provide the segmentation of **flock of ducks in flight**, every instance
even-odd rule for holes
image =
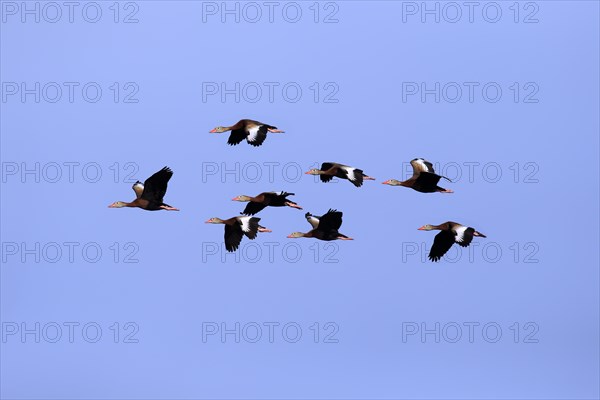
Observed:
[[[218,218],[210,218],[206,223],[225,225],[224,242],[227,251],[232,252],[237,250],[244,236],[251,240],[255,239],[258,232],[272,232],[259,224],[260,218],[254,216],[266,207],[288,207],[303,210],[298,204],[287,198],[295,193],[281,192],[264,192],[254,196],[240,195],[231,200],[248,203],[240,215],[225,220]],[[143,182],[138,181],[132,186],[137,197],[131,202],[117,201],[108,206],[111,208],[136,207],[151,211],[159,210],[178,211],[180,210],[163,202],[168,183],[173,174],[170,168],[164,167]],[[426,224],[417,229],[426,231],[435,230],[441,231],[435,236],[428,258],[435,262],[439,261],[454,243],[464,247],[469,246],[474,237],[487,237],[471,227],[467,227],[455,222],[450,221],[437,225]],[[394,179],[386,180],[382,184],[407,187],[422,193],[454,193],[437,185],[442,178],[450,182],[450,179],[436,174],[431,163],[421,158],[416,158],[411,161],[413,176],[403,182]],[[315,216],[308,212],[304,216],[313,229],[305,233],[295,232],[286,237],[291,238],[313,238],[326,241],[354,239],[339,232],[342,222],[342,212],[331,208],[323,216]],[[231,132],[227,143],[232,146],[240,143],[245,139],[252,146],[261,146],[267,137],[267,133],[284,133],[274,126],[251,120],[243,119],[228,128],[220,126],[213,129],[209,133]],[[320,180],[325,183],[331,181],[334,177],[347,180],[357,187],[362,187],[364,180],[375,180],[360,169],[333,162],[324,162],[319,169],[310,169],[306,174],[319,176]]]

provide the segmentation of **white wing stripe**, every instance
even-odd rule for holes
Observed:
[[[456,228],[456,233],[455,242],[459,243],[463,242],[464,238],[464,234],[467,228],[467,227],[462,226],[458,228]]]
[[[310,216],[308,219],[308,221],[312,226],[316,228],[318,225],[320,221],[319,219],[313,216]]]
[[[258,131],[259,133],[260,126],[256,126],[252,128],[248,129],[249,135],[246,139],[250,142],[254,142],[257,140],[258,136]]]
[[[252,217],[246,216],[248,217],[239,217],[239,219],[241,222],[241,229],[245,232],[250,232],[250,223],[249,225],[250,219]]]
[[[427,165],[425,162],[426,161],[422,158],[418,158],[417,160],[416,158],[416,163],[420,165],[423,170],[427,172],[433,172]]]
[[[351,181],[356,181],[357,179],[355,173],[355,168],[347,167],[342,168],[347,172],[348,178]]]

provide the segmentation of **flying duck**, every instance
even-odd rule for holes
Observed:
[[[413,169],[413,173],[412,177],[405,181],[400,181],[393,179],[387,180],[381,183],[393,186],[402,186],[411,188],[419,192],[426,193],[440,192],[443,193],[453,193],[453,191],[449,189],[445,189],[436,185],[442,177],[443,178],[451,182],[448,178],[435,174],[432,163],[429,162],[422,158],[415,158],[410,162]]]
[[[228,131],[231,131],[229,138],[227,143],[232,146],[239,144],[245,139],[251,145],[257,147],[262,145],[267,136],[267,132],[274,133],[284,133],[284,131],[280,130],[273,126],[256,121],[247,119],[243,119],[231,126],[227,127],[219,126],[211,130],[209,133],[220,133]]]
[[[315,175],[319,175],[322,182],[328,182],[332,180],[334,176],[343,179],[347,179],[357,187],[362,186],[364,180],[376,180],[369,176],[365,175],[363,171],[359,169],[341,164],[330,162],[322,163],[322,164],[320,169],[312,168],[304,174]]]
[[[250,240],[254,240],[257,236],[257,232],[270,232],[272,231],[258,224],[261,218],[246,216],[238,216],[224,220],[217,218],[211,218],[204,223],[219,224],[225,224],[224,235],[224,240],[226,249],[229,253],[237,250],[244,235],[248,237]]]
[[[143,184],[139,181],[133,184],[132,188],[136,194],[136,200],[129,202],[117,201],[108,206],[109,208],[136,207],[152,211],[158,210],[179,211],[179,209],[173,207],[163,202],[163,198],[167,190],[167,184],[173,174],[172,169],[165,167],[154,174],[146,180]]]
[[[456,243],[463,247],[468,247],[470,244],[474,236],[486,238],[486,236],[470,227],[467,227],[455,222],[448,221],[440,225],[431,225],[427,224],[417,229],[420,230],[428,231],[433,230],[441,230],[436,236],[428,257],[431,261],[436,262],[440,260],[443,256],[451,247],[455,243]]]
[[[232,199],[234,201],[245,202],[249,202],[242,213],[245,215],[254,215],[268,206],[277,207],[281,207],[286,206],[299,209],[303,209],[292,201],[287,199],[287,196],[294,195],[294,193],[289,193],[282,191],[280,192],[264,192],[254,197],[244,195],[238,196]]]
[[[326,241],[330,241],[338,239],[341,240],[354,240],[351,238],[338,232],[338,230],[342,224],[342,217],[343,213],[334,209],[330,209],[327,213],[319,217],[312,216],[312,214],[308,213],[304,216],[314,229],[306,233],[299,232],[295,232],[287,236],[289,238],[298,238],[302,237],[309,238],[314,238]]]

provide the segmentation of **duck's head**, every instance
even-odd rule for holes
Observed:
[[[122,201],[117,201],[107,206],[110,208],[119,208],[126,207],[126,203]]]
[[[218,224],[224,223],[224,221],[223,220],[219,218],[213,217],[206,221],[205,222],[205,223]]]
[[[309,171],[305,172],[305,174],[312,175],[319,175],[321,171],[319,169],[315,168],[311,169]]]
[[[248,196],[244,195],[240,195],[240,196],[235,197],[231,200],[234,201],[244,202],[248,202],[252,199]]]
[[[401,182],[395,179],[390,179],[383,182],[381,183],[384,184],[385,184],[393,186],[400,186],[401,184]]]
[[[432,225],[428,224],[424,225],[421,227],[417,229],[419,230],[430,231],[434,229],[434,227]]]
[[[211,133],[221,133],[227,131],[227,128],[226,128],[222,126],[217,126],[219,127],[216,127],[210,131],[208,132]]]
[[[305,234],[301,232],[295,232],[287,236],[287,238],[300,238],[305,236]]]

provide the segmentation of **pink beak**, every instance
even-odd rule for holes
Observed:
[[[237,201],[238,199],[238,197],[234,197],[233,199],[232,197],[232,201]]]
[[[306,172],[304,173],[306,174],[310,174],[310,171]]]
[[[420,228],[417,229],[419,230],[425,230],[424,227],[420,227]]]
[[[210,131],[208,132],[211,133],[216,133],[216,128],[215,128]]]
[[[206,221],[204,222],[206,223],[211,223],[211,219],[210,219]]]
[[[381,183],[383,184],[389,184],[389,182],[391,181],[387,180],[383,182]]]

